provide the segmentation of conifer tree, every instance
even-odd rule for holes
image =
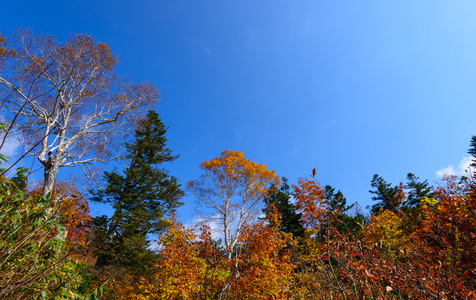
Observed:
[[[432,198],[435,194],[432,192],[433,188],[428,182],[427,180],[419,181],[419,177],[415,176],[415,174],[409,173],[407,175],[407,183],[404,187],[409,190],[407,194],[407,198],[404,204],[404,208],[407,210],[419,207],[422,199],[427,198]]]
[[[269,190],[268,195],[265,199],[266,208],[262,210],[267,216],[268,220],[270,219],[269,216],[273,211],[272,204],[274,207],[281,216],[281,224],[279,230],[288,233],[292,233],[294,238],[298,238],[304,235],[304,227],[300,221],[302,214],[297,212],[296,206],[290,201],[291,197],[291,193],[287,178],[282,177],[282,184],[279,190],[274,186]]]
[[[470,143],[470,148],[468,150],[468,154],[472,155],[473,159],[473,160],[470,166],[474,168],[476,168],[476,136],[472,136]]]
[[[359,213],[355,214],[354,216],[350,216],[347,212],[354,207],[355,203],[347,206],[347,200],[339,189],[336,193],[334,188],[329,185],[324,186],[325,194],[325,202],[327,206],[327,212],[330,223],[337,231],[344,234],[349,233],[355,234],[359,232],[361,228],[357,223],[361,223],[364,221],[364,217]],[[327,225],[324,223],[321,229],[321,233],[326,232]]]
[[[175,177],[169,176],[167,171],[159,167],[162,163],[174,161],[179,156],[173,156],[170,149],[166,148],[166,141],[165,134],[167,130],[156,112],[150,111],[145,119],[140,121],[138,128],[135,132],[135,141],[131,144],[126,144],[127,154],[125,158],[130,162],[122,175],[115,172],[106,172],[104,177],[107,183],[105,189],[95,192],[93,201],[111,204],[115,211],[111,218],[104,216],[96,217],[97,238],[103,242],[95,267],[97,269],[109,264],[122,265],[132,265],[137,267],[136,263],[145,260],[150,253],[148,249],[149,243],[146,238],[147,234],[156,233],[168,225],[163,219],[164,215],[174,211],[180,204],[179,200],[184,194]]]
[[[371,182],[371,186],[376,190],[370,190],[368,191],[376,196],[371,197],[373,201],[377,201],[379,202],[371,206],[371,211],[373,215],[377,215],[381,211],[388,209],[394,211],[392,212],[397,212],[404,200],[404,188],[403,184],[398,185],[392,187],[392,184],[385,181],[382,177],[377,174],[374,174]]]
[[[334,211],[338,210],[338,213],[343,213],[347,211],[352,208],[354,204],[348,206],[346,200],[341,191],[335,192],[335,188],[329,185],[324,186],[325,192],[325,201],[329,210]]]

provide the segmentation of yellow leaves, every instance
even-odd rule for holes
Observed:
[[[362,238],[364,245],[370,248],[376,245],[387,248],[392,254],[409,240],[403,233],[402,226],[402,219],[393,212],[389,210],[385,210],[379,214],[372,217],[371,222],[364,230],[362,233]]]
[[[264,198],[267,194],[270,187],[279,184],[279,178],[275,175],[275,171],[267,170],[266,166],[245,159],[242,152],[226,150],[221,153],[221,156],[201,163],[200,167],[204,172],[199,180],[189,181],[187,184],[188,189],[196,196],[201,204],[206,207],[213,210],[212,214],[218,214],[223,221],[221,231],[223,235],[225,247],[229,259],[240,241],[241,232],[244,226],[253,222],[260,213]]]
[[[432,207],[436,205],[437,204],[437,200],[433,198],[423,197],[420,201],[421,206],[425,209],[429,207]]]
[[[243,197],[252,198],[260,197],[267,193],[268,188],[273,184],[278,186],[280,178],[276,176],[275,171],[267,170],[266,166],[251,161],[245,158],[242,152],[226,150],[221,153],[221,156],[208,161],[205,161],[200,164],[200,168],[204,170],[207,176],[211,178],[219,189],[230,192],[239,188],[239,192]],[[201,182],[197,181],[188,181],[187,186],[191,189],[200,186]]]
[[[202,225],[198,235],[175,221],[173,225],[163,234],[159,236],[160,250],[160,260],[156,267],[150,295],[159,299],[199,299],[218,298],[219,294],[224,293],[234,299],[259,299],[286,291],[285,287],[290,285],[290,275],[294,267],[291,263],[291,253],[285,249],[287,237],[273,228],[268,226],[262,221],[244,228],[241,243],[231,260],[224,255],[224,251],[211,239],[210,230],[207,226]]]
[[[224,181],[232,183],[233,182],[241,182],[248,186],[248,189],[244,191],[251,194],[264,194],[271,183],[278,184],[280,178],[276,176],[274,171],[267,170],[266,166],[251,161],[243,157],[243,152],[226,150],[222,152],[220,157],[217,157],[209,161],[202,162],[200,166],[203,169],[215,175]]]

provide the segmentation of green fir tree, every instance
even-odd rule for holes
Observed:
[[[167,214],[172,212],[182,203],[178,201],[184,194],[175,177],[169,175],[167,171],[161,168],[162,163],[174,161],[179,156],[173,156],[170,149],[166,148],[166,141],[165,134],[167,130],[156,112],[150,111],[145,119],[140,121],[135,132],[135,141],[131,144],[126,144],[127,153],[126,158],[129,164],[122,174],[114,172],[105,172],[106,187],[94,193],[93,201],[111,204],[115,211],[112,217],[103,216],[95,218],[96,232],[96,240],[101,244],[95,268],[98,269],[108,265],[132,266],[136,269],[151,258],[147,235],[164,229],[167,225],[163,218]]]
[[[288,233],[292,233],[294,238],[298,238],[304,235],[304,227],[300,221],[301,213],[296,212],[296,207],[291,201],[291,191],[288,182],[287,178],[282,177],[282,184],[279,190],[275,187],[271,188],[265,201],[266,207],[263,211],[267,215],[271,213],[271,205],[273,205],[281,216],[281,222],[280,231]]]

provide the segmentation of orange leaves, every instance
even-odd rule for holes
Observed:
[[[211,179],[214,183],[217,194],[221,197],[232,197],[235,193],[244,198],[253,198],[262,197],[267,191],[272,184],[279,185],[279,177],[276,176],[274,171],[267,170],[266,166],[251,161],[243,157],[243,152],[226,150],[221,153],[221,156],[208,161],[203,161],[199,167],[207,173],[198,181],[188,181],[187,186],[191,189],[200,188],[203,184],[205,178]]]
[[[236,264],[239,272],[239,277],[233,279],[232,286],[233,294],[240,299],[255,299],[266,298],[270,296],[284,292],[290,287],[291,272],[294,267],[291,261],[291,253],[289,249],[285,250],[287,238],[286,235],[279,232],[274,228],[266,226],[262,221],[245,228],[242,238],[242,243],[239,248],[237,255],[231,263]]]
[[[2,60],[15,55],[15,51],[11,49],[8,49],[4,46],[7,44],[5,40],[0,33],[0,68],[2,65]]]
[[[90,230],[89,223],[91,219],[89,212],[89,206],[88,202],[74,186],[65,182],[58,181],[55,185],[52,196],[57,206],[52,209],[58,210],[61,217],[60,221],[67,231],[66,244],[71,247],[73,253],[83,260],[91,260],[92,258],[86,255],[87,250],[87,241]],[[41,195],[43,188],[39,188],[29,193],[33,195]]]
[[[203,169],[213,174],[223,181],[225,181],[230,184],[240,182],[247,186],[247,189],[242,190],[242,193],[248,193],[249,195],[264,194],[271,183],[279,184],[279,177],[276,176],[274,171],[267,170],[266,166],[252,162],[243,157],[243,152],[226,150],[221,153],[221,157],[217,157],[209,161],[202,162],[200,166]]]
[[[279,183],[279,178],[275,175],[275,171],[267,170],[266,166],[251,161],[245,158],[241,152],[226,150],[221,153],[221,156],[208,161],[201,162],[200,167],[205,173],[197,180],[187,182],[188,189],[198,198],[200,204],[209,209],[211,214],[218,216],[223,227],[220,229],[223,233],[225,246],[229,258],[239,242],[241,233],[245,225],[252,223],[261,212],[261,207],[263,203],[263,199],[270,187]]]
[[[297,209],[302,213],[302,221],[305,225],[313,228],[320,224],[320,223],[324,221],[326,210],[324,206],[325,193],[321,186],[315,181],[304,178],[299,178],[298,182],[298,186],[293,185],[294,192],[294,196],[297,200],[296,205]]]
[[[291,253],[284,249],[288,238],[262,222],[245,226],[242,235],[242,239],[232,258],[228,260],[220,245],[211,239],[209,227],[201,225],[199,235],[175,222],[164,234],[159,237],[160,251],[160,260],[155,269],[154,279],[149,286],[149,296],[161,299],[214,299],[222,297],[236,299],[266,299],[270,296],[284,293],[291,284],[290,275],[293,269],[291,262]]]
[[[159,241],[161,258],[155,273],[151,292],[153,296],[159,296],[159,299],[170,299],[194,297],[200,290],[201,279],[206,266],[204,260],[198,257],[199,248],[195,235],[192,230],[186,230],[183,225],[173,220],[173,224],[167,229],[166,233],[159,235]]]
[[[415,235],[419,242],[414,249],[418,252],[417,260],[420,271],[427,278],[425,286],[431,291],[444,291],[449,296],[458,295],[469,300],[469,292],[476,289],[476,275],[468,270],[476,270],[476,241],[473,236],[476,231],[476,176],[462,182],[457,177],[446,177],[443,185],[436,189],[433,201],[427,200],[428,205],[423,205],[424,218]]]

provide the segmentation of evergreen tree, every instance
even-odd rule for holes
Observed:
[[[419,177],[418,177],[411,173],[407,173],[407,183],[404,187],[408,190],[407,194],[407,198],[403,206],[407,210],[419,207],[421,199],[426,198],[431,198],[435,195],[432,191],[432,186],[430,186],[427,180],[423,181],[419,181]]]
[[[325,191],[325,200],[329,211],[334,211],[338,210],[338,213],[343,213],[347,211],[355,205],[353,204],[349,206],[348,207],[346,203],[346,199],[343,195],[340,190],[336,193],[334,188],[330,185],[326,185],[324,189]]]
[[[471,167],[476,168],[476,136],[472,136],[470,144],[470,148],[468,150],[468,154],[471,154],[473,157],[473,162],[471,163]]]
[[[403,192],[401,187],[397,186],[392,187],[391,183],[386,182],[382,177],[375,173],[371,182],[371,186],[376,190],[370,190],[368,191],[376,196],[371,197],[373,201],[377,201],[379,202],[371,206],[371,211],[373,215],[377,214],[382,210],[386,210],[388,209],[397,212],[403,200],[400,196],[401,196]]]
[[[414,209],[419,207],[421,199],[426,198],[424,197],[432,198],[434,194],[432,191],[432,187],[427,180],[420,181],[418,177],[411,173],[407,173],[407,182],[405,185],[401,184],[393,187],[392,184],[385,181],[382,177],[377,174],[374,175],[371,184],[374,190],[368,191],[376,196],[371,197],[373,201],[380,201],[371,207],[372,214],[378,214],[382,210],[386,210],[388,209],[397,212],[401,209],[409,215]]]
[[[360,224],[364,223],[364,216],[358,212],[356,215],[352,216],[347,213],[355,204],[347,205],[347,200],[339,189],[336,193],[334,188],[329,185],[324,186],[325,195],[325,199],[324,201],[327,207],[327,218],[326,218],[331,226],[340,233],[356,235],[360,232],[361,228]],[[328,227],[327,222],[320,225],[320,232],[318,236],[319,240],[324,240],[324,238],[327,234]]]
[[[327,206],[328,216],[329,221],[332,226],[339,232],[344,234],[351,233],[353,234],[359,232],[361,227],[355,222],[362,221],[360,215],[354,216],[349,216],[346,212],[351,209],[355,204],[347,205],[347,200],[339,189],[336,193],[334,188],[329,185],[324,186],[325,194],[325,202]],[[326,233],[327,227],[324,223],[321,229],[322,234]]]
[[[287,178],[282,177],[282,184],[279,190],[274,186],[270,189],[267,197],[265,199],[266,208],[262,211],[268,215],[271,211],[271,205],[274,205],[275,209],[280,213],[281,217],[281,224],[280,231],[288,233],[292,233],[294,238],[298,238],[304,235],[304,227],[300,221],[301,217],[301,213],[296,213],[296,206],[290,201],[291,197],[291,193]]]
[[[115,211],[111,218],[104,216],[95,218],[97,237],[103,242],[103,246],[99,253],[95,268],[97,269],[110,264],[126,266],[139,264],[150,256],[149,243],[146,238],[147,234],[156,233],[168,225],[163,219],[164,215],[174,211],[180,204],[179,200],[184,194],[175,177],[169,176],[167,171],[160,168],[161,163],[174,161],[179,156],[173,156],[170,149],[166,148],[166,141],[165,134],[167,130],[156,112],[150,111],[145,119],[140,121],[138,128],[135,132],[135,141],[131,144],[126,144],[127,154],[125,158],[130,162],[122,175],[115,172],[105,172],[105,179],[107,183],[105,189],[95,192],[93,201],[111,204]]]

